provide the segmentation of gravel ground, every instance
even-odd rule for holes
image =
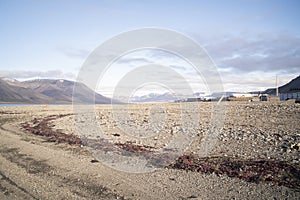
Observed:
[[[0,193],[4,198],[35,199],[65,198],[70,199],[178,199],[299,199],[300,195],[298,185],[300,183],[280,185],[271,178],[259,182],[247,181],[238,175],[232,176],[226,171],[219,173],[221,169],[214,169],[210,171],[193,170],[204,163],[197,162],[202,159],[218,158],[229,162],[227,158],[246,163],[250,161],[283,162],[299,171],[300,131],[300,104],[289,101],[285,102],[221,102],[221,105],[214,103],[197,103],[141,104],[116,106],[104,105],[96,106],[92,112],[83,107],[77,106],[75,112],[71,106],[0,107],[1,116],[0,185]],[[118,149],[124,154],[124,148],[134,164],[136,155],[151,156],[155,158],[156,152],[166,156],[170,150],[170,160],[165,157],[159,168],[153,171],[144,173],[128,173],[125,168],[115,165],[113,170],[109,162],[104,165],[97,151],[90,149],[95,147],[96,141],[98,146],[104,144],[106,149]],[[35,136],[30,129],[24,130],[24,123],[28,127],[37,129],[37,125],[48,118],[43,129],[35,132],[39,135],[47,133],[63,135],[60,140],[46,136]],[[185,168],[170,167],[180,155],[197,155],[197,161],[182,160]],[[70,145],[65,135],[77,135],[84,142]],[[47,188],[43,187],[43,183],[63,188],[59,195]],[[295,175],[293,180],[299,181],[299,176]],[[250,163],[248,167],[252,170],[254,165]],[[271,175],[276,177],[276,173],[269,171]],[[96,155],[96,159],[91,157],[91,153]],[[49,118],[59,115],[64,115],[60,117]],[[87,151],[84,145],[90,146]],[[269,168],[264,171],[275,169]]]

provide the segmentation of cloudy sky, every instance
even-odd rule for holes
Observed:
[[[70,1],[62,0],[58,1],[14,0],[0,0],[0,77],[15,78],[21,80],[35,78],[62,78],[75,80],[82,66],[90,54],[105,41],[123,32],[146,27],[155,27],[177,31],[195,40],[202,46],[213,61],[221,77],[225,90],[230,91],[246,91],[261,90],[275,86],[275,76],[278,75],[279,84],[283,84],[300,74],[300,2],[296,0],[256,0],[200,1],[175,1],[157,0],[152,1],[124,0],[94,0]],[[203,79],[193,72],[192,66],[173,55],[168,55],[159,51],[144,50],[124,56],[111,65],[106,75],[100,78],[98,90],[106,95],[110,96],[117,82],[134,68],[142,65],[154,63],[166,66],[182,74],[195,91],[203,91]],[[166,79],[170,78],[166,75]]]

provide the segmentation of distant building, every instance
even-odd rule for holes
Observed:
[[[186,101],[189,102],[195,102],[203,100],[202,99],[197,97],[193,97],[191,98],[187,98]]]
[[[258,96],[256,94],[246,93],[233,93],[232,96],[237,98],[244,97],[251,97]]]
[[[206,96],[204,97],[192,97],[184,99],[173,101],[176,102],[193,102],[208,101],[215,101],[219,99],[221,99],[216,97],[210,96]],[[224,100],[226,100],[225,97]]]
[[[202,99],[205,101],[214,101],[218,99],[217,97],[211,96],[207,96]]]
[[[300,92],[292,92],[290,93],[280,93],[280,100],[282,101],[292,99],[300,99]]]

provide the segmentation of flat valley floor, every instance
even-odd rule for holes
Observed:
[[[0,199],[300,199],[300,105],[291,101],[281,102],[217,102],[147,104],[80,106],[36,106],[0,107]],[[102,148],[107,152],[119,150],[122,155],[143,156],[156,162],[157,168],[149,171],[141,169],[140,173],[133,173],[134,168],[125,168],[117,164],[113,167],[103,162],[97,151]],[[178,154],[168,156],[169,147],[176,147],[177,143]],[[157,160],[155,155],[161,148],[164,156]]]

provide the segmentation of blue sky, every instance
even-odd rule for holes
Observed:
[[[275,75],[279,73],[279,79],[282,84],[300,74],[300,11],[300,2],[296,0],[239,0],[217,1],[148,1],[122,0],[74,1],[0,0],[0,76],[22,79],[41,77],[75,79],[80,68],[90,53],[103,42],[117,34],[134,29],[148,27],[155,27],[171,29],[182,33],[195,39],[200,45],[204,46],[208,53],[217,65],[226,90],[241,90],[246,91],[274,87]],[[107,76],[117,79],[112,73]],[[117,66],[122,72],[122,66]],[[141,58],[146,54],[140,54]],[[111,84],[107,82],[107,88]]]

